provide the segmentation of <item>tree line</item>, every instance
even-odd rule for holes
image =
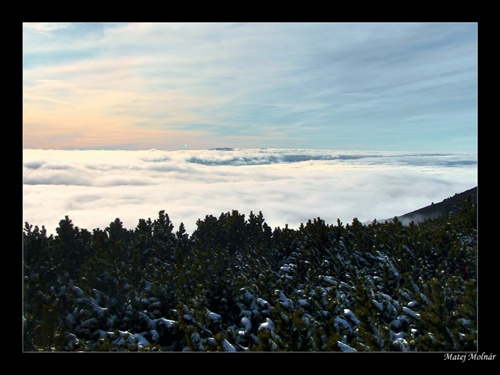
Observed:
[[[194,233],[187,235],[183,222],[176,228],[165,211],[159,211],[157,219],[140,219],[134,229],[126,229],[118,218],[103,229],[89,230],[77,227],[68,216],[59,222],[55,235],[48,235],[46,229],[26,222],[23,231],[23,350],[28,351],[430,351],[477,350],[477,203],[468,197],[455,215],[445,215],[416,224],[403,225],[398,219],[363,224],[355,218],[351,223],[327,223],[319,217],[294,228],[268,226],[262,213],[245,215],[235,210],[197,220]]]

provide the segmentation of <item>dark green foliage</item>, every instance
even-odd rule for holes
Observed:
[[[187,234],[183,222],[176,230],[165,211],[160,211],[156,220],[141,219],[134,230],[126,230],[118,218],[106,228],[89,231],[74,226],[68,217],[60,221],[55,236],[47,236],[46,229],[26,223],[23,233],[24,269],[23,342],[25,351],[333,351],[348,349],[362,351],[473,351],[477,349],[477,204],[469,199],[464,201],[459,214],[452,217],[445,215],[416,224],[403,225],[398,219],[365,225],[354,219],[351,224],[327,224],[319,217],[296,229],[268,227],[261,212],[244,215],[234,211],[198,220],[191,236]]]

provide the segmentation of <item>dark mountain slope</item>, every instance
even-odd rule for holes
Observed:
[[[477,186],[461,193],[457,193],[453,196],[445,199],[438,203],[433,203],[430,205],[405,214],[397,217],[399,220],[406,224],[412,221],[416,223],[420,222],[426,219],[430,219],[435,218],[444,214],[448,214],[453,215],[459,212],[463,200],[470,196],[472,201],[477,201]]]

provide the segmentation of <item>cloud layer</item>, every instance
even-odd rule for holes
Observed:
[[[162,151],[158,150],[138,151],[95,151],[43,150],[25,149],[23,153],[23,220],[35,225],[43,225],[53,234],[59,222],[67,214],[77,226],[91,230],[98,227],[102,229],[118,216],[129,230],[135,228],[140,218],[156,218],[159,210],[166,210],[176,227],[183,221],[189,233],[196,228],[196,221],[208,215],[215,215],[235,209],[245,214],[261,211],[271,227],[288,225],[293,228],[310,219],[318,217],[334,224],[337,219],[349,224],[354,217],[363,222],[394,217],[443,199],[477,185],[477,155],[461,153],[432,153],[370,152],[288,149],[243,149]]]

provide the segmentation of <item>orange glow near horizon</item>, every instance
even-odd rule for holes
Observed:
[[[43,92],[55,91],[53,88],[44,90],[39,87],[25,88],[23,115],[23,148],[61,149],[66,148],[111,148],[132,145],[136,149],[158,148],[160,144],[165,148],[183,148],[184,144],[194,145],[202,145],[202,140],[206,142],[208,135],[205,131],[182,129],[182,125],[196,122],[196,118],[185,110],[194,105],[195,99],[178,97],[173,93],[165,92],[160,95],[136,96],[131,92],[121,92],[113,90],[82,92],[77,95],[73,93],[70,97],[50,97]],[[144,114],[148,111],[154,113],[154,109],[162,114],[155,116]]]

